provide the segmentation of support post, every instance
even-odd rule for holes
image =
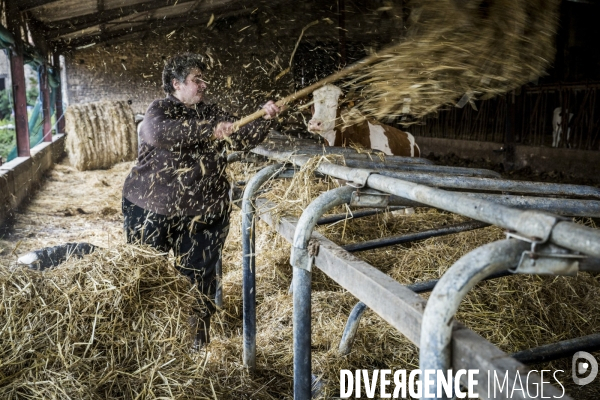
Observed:
[[[62,86],[62,82],[59,81],[59,84],[57,88],[55,88],[56,92],[55,99],[55,105],[56,127],[56,133],[65,133],[65,121],[63,113]],[[57,53],[53,53],[53,66],[56,71],[59,77],[61,72],[60,65],[60,55]]]
[[[280,164],[275,164],[264,168],[258,173],[250,179],[245,189],[242,204],[242,258],[243,280],[242,284],[243,300],[243,365],[251,370],[255,369],[256,363],[256,314],[255,239],[255,209],[252,199],[257,190],[267,181],[280,173],[284,165]]]
[[[42,104],[43,118],[43,142],[52,142],[50,103],[50,98],[47,66],[43,64],[40,68],[39,77],[40,75],[40,87]]]
[[[309,242],[314,228],[319,218],[328,210],[336,206],[350,202],[352,193],[355,189],[349,186],[344,186],[324,193],[311,202],[301,215],[295,230],[290,262],[293,267],[293,332],[294,400],[309,400],[311,396],[311,282],[312,273],[311,271],[314,254],[309,249]]]
[[[15,48],[10,50],[10,62],[13,100],[15,117],[15,124],[17,148],[17,157],[30,157],[30,148],[27,111],[25,77],[24,71],[23,48],[19,23],[21,19],[16,6],[15,2],[8,2],[7,5],[7,27],[14,37],[15,43]]]

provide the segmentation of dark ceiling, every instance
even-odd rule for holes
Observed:
[[[258,4],[271,4],[275,1],[211,0],[20,0],[17,6],[19,12],[24,15],[30,26],[35,28],[51,46],[62,50],[73,49],[133,35],[138,33],[160,28],[168,29],[196,24],[208,24],[209,21],[237,14],[250,13]]]

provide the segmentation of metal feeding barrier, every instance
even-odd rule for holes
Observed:
[[[279,162],[264,168],[247,182],[242,201],[243,302],[243,360],[245,367],[255,368],[256,351],[255,220],[260,217],[292,245],[290,261],[293,267],[293,303],[294,399],[311,399],[311,280],[313,264],[359,300],[348,320],[340,345],[340,354],[348,354],[361,316],[368,307],[420,348],[420,370],[479,369],[477,393],[486,399],[490,384],[484,373],[493,370],[500,381],[513,372],[527,370],[519,360],[547,360],[563,356],[566,348],[572,351],[598,348],[598,337],[586,337],[523,352],[512,357],[453,319],[455,312],[466,293],[480,281],[514,273],[572,275],[581,270],[600,271],[600,231],[571,222],[563,217],[538,210],[573,216],[600,216],[600,201],[594,200],[556,198],[562,196],[600,198],[600,190],[593,187],[503,180],[493,171],[437,166],[422,159],[411,159],[406,164],[403,157],[387,156],[385,162],[372,160],[373,155],[350,153],[345,149],[302,146],[277,136],[269,144],[258,147],[253,152]],[[494,224],[509,231],[508,238],[479,247],[462,257],[438,280],[405,286],[355,256],[353,252],[479,228]],[[429,206],[469,217],[475,220],[464,224],[341,247],[313,230],[327,211],[342,204],[382,209],[391,206]],[[347,181],[347,185],[325,192],[312,201],[299,218],[283,217],[276,220],[270,211],[275,205],[255,195],[264,183],[290,169],[304,166],[314,154],[343,154],[347,165],[339,165],[323,160],[314,172]],[[535,373],[528,375],[523,392],[511,394],[525,399],[540,386],[546,395],[560,397],[561,392]],[[416,293],[432,291],[428,303]],[[553,197],[515,196],[515,192]],[[426,167],[427,171],[414,172],[414,167]],[[449,191],[437,187],[458,189],[462,192]],[[437,384],[434,380],[433,393],[437,393]],[[484,190],[503,194],[479,193]],[[384,170],[389,160],[392,167]]]

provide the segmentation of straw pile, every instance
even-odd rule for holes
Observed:
[[[362,113],[380,119],[388,119],[403,115],[419,118],[437,110],[440,106],[457,105],[462,106],[477,99],[484,99],[505,93],[535,79],[549,67],[554,57],[554,37],[557,27],[558,0],[503,0],[491,1],[419,0],[414,3],[408,37],[383,56],[380,62],[356,72],[347,86],[360,92],[365,101],[356,105]]]
[[[137,135],[133,112],[129,105],[123,101],[112,102],[107,101],[68,106],[65,117],[66,123],[67,140],[66,145],[71,164],[81,171],[88,170],[109,168],[115,164],[124,161],[130,161],[135,159],[137,155]]]
[[[133,249],[110,242],[91,241],[111,249],[45,275],[44,279],[55,282],[62,291],[42,284],[29,272],[17,270],[9,277],[20,287],[8,286],[13,304],[23,311],[9,313],[12,319],[7,323],[0,321],[1,333],[0,372],[15,353],[6,353],[6,334],[30,333],[34,344],[43,339],[49,348],[34,347],[44,357],[21,368],[21,375],[29,377],[27,390],[47,390],[48,399],[53,394],[49,380],[57,387],[81,390],[71,398],[88,398],[87,393],[109,393],[108,385],[132,390],[115,398],[133,398],[128,394],[148,388],[139,398],[264,399],[292,399],[292,298],[287,293],[293,272],[289,263],[290,246],[263,223],[257,224],[257,371],[253,375],[242,367],[242,326],[240,213],[234,209],[223,261],[224,308],[213,317],[212,341],[205,352],[189,353],[184,342],[189,339],[185,318],[192,295],[170,267],[149,253],[140,253],[140,260],[132,260]],[[577,278],[513,276],[483,283],[470,293],[459,310],[458,319],[508,353],[543,344],[600,331],[600,283],[597,277],[582,272]],[[339,396],[339,369],[418,369],[418,349],[369,310],[364,314],[351,355],[339,357],[337,348],[346,319],[357,300],[315,268],[313,276],[313,373],[325,381],[325,396]],[[478,246],[504,237],[500,228],[487,228],[415,243],[362,252],[357,255],[404,284],[438,278],[461,256]],[[337,243],[344,244],[427,229],[462,222],[466,218],[431,209],[418,209],[410,217],[386,214],[319,227],[319,231]],[[308,174],[299,174],[295,181],[278,180],[269,183],[269,198],[282,199],[289,214],[299,214],[309,199],[299,194],[310,189],[309,198],[337,185],[333,181],[310,178]],[[536,367],[565,370],[557,375],[574,399],[599,399],[599,385],[570,386],[570,359]],[[100,184],[108,171],[75,172],[70,173],[83,181],[85,175],[100,182],[95,188],[102,196],[97,205],[81,204],[83,210],[101,210],[106,200],[118,195],[121,186]],[[69,364],[85,355],[87,362],[85,368],[93,379],[109,376],[110,356],[114,355],[114,369],[131,373],[109,377],[106,382],[78,379],[80,364]],[[38,239],[19,225],[10,242],[0,240],[6,256],[19,241],[25,249]],[[232,181],[247,180],[259,167],[236,164],[233,169]],[[66,188],[72,180],[55,179],[44,189],[52,196],[62,188],[66,197],[71,195]],[[65,323],[58,326],[50,322],[69,317],[80,324],[77,331]],[[61,243],[74,240],[65,231],[56,230],[54,239]],[[0,375],[0,393],[4,394],[14,378]],[[97,225],[99,213],[55,219],[93,218]],[[28,362],[38,353],[20,351],[19,356]],[[73,308],[82,311],[76,316],[64,306],[67,296]],[[53,309],[60,311],[53,314],[41,306],[40,296]],[[32,327],[40,327],[40,332],[51,331],[50,338],[37,335]],[[173,395],[167,393],[159,371],[169,382]],[[44,210],[41,199],[33,199],[40,215]],[[120,220],[113,215],[109,221],[119,229]],[[131,274],[121,275],[128,259]],[[94,340],[85,354],[95,322]],[[33,398],[32,391],[12,398]],[[43,229],[51,229],[52,220],[47,218]],[[128,168],[122,167],[119,172],[123,180]],[[2,319],[8,304],[2,300]],[[160,304],[170,305],[167,310],[159,311]],[[13,327],[22,318],[29,322]],[[133,299],[132,293],[140,293],[140,300]],[[109,225],[99,229],[98,239]],[[73,199],[66,199],[74,207],[78,205]],[[162,282],[168,284],[162,288],[154,287]],[[131,342],[119,342],[130,335]],[[77,284],[87,290],[82,295]],[[42,325],[42,318],[53,319]],[[143,372],[133,373],[149,364]],[[342,207],[331,213],[344,212]],[[168,346],[173,355],[166,355]]]
[[[191,334],[188,320],[196,300],[189,281],[170,266],[165,257],[151,250],[124,246],[118,246],[109,250],[100,250],[82,259],[71,259],[57,268],[41,273],[18,266],[14,271],[4,268],[0,268],[0,287],[4,296],[0,305],[0,355],[0,398],[24,398],[133,399],[139,396],[174,398],[194,390],[190,386],[195,378],[201,375],[201,366],[189,357]]]

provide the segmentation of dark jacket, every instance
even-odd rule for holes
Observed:
[[[199,222],[211,223],[229,211],[229,184],[225,170],[227,165],[226,147],[230,146],[234,150],[247,150],[259,144],[267,136],[269,121],[260,119],[241,128],[230,136],[232,145],[223,140],[211,140],[214,128],[220,122],[234,122],[234,118],[216,106],[199,103],[195,109],[188,108],[176,98],[170,95],[167,98],[156,100],[150,105],[140,126],[138,152],[138,161],[126,179],[123,191],[123,197],[140,207],[158,214],[169,216],[180,215],[190,215],[199,216]]]

